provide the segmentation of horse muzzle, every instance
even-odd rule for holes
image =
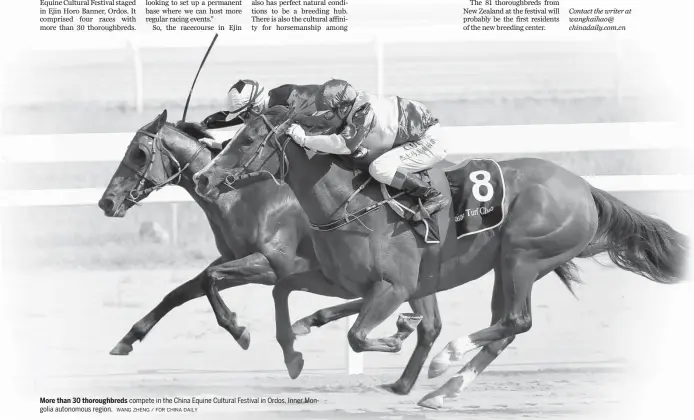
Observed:
[[[216,185],[213,185],[210,178],[206,175],[200,173],[195,175],[194,179],[195,185],[195,190],[198,195],[204,199],[209,200],[215,200],[220,196],[220,192]]]
[[[117,204],[113,197],[102,197],[98,202],[98,206],[104,213],[108,217],[124,217],[127,210],[126,204],[122,202],[119,204]]]

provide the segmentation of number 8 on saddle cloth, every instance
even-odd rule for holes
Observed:
[[[497,162],[491,159],[470,159],[444,170],[450,186],[456,233],[458,239],[497,227],[502,223],[505,217],[504,201],[505,195],[505,185],[502,171]]]

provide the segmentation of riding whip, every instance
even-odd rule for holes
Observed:
[[[192,94],[195,84],[202,68],[218,36],[218,33],[215,33],[214,37],[210,44],[206,53],[200,65],[189,92],[184,109],[181,122],[185,122],[187,111]]]

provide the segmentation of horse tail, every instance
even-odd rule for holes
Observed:
[[[554,269],[554,271],[560,279],[576,299],[577,297],[573,288],[573,284],[576,283],[580,284],[582,282],[578,274],[578,269],[575,263],[571,261],[565,263]]]
[[[620,268],[640,275],[658,283],[671,284],[683,281],[688,250],[688,238],[663,221],[640,212],[606,192],[591,186],[591,193],[597,209],[599,218],[597,231],[586,251],[590,250],[589,255],[579,255],[579,257],[594,255],[605,251],[613,263]]]

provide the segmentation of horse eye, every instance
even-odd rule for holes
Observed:
[[[137,165],[144,165],[146,161],[147,156],[145,152],[145,151],[138,147],[133,149],[132,149],[129,155],[130,160]]]

